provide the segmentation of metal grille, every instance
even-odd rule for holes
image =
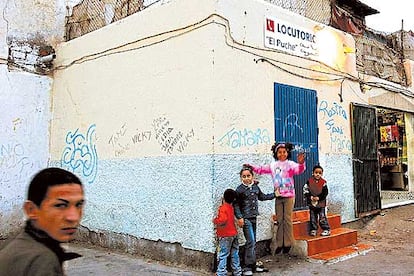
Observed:
[[[356,210],[357,216],[363,216],[377,210],[381,210],[381,202],[379,189],[378,168],[377,138],[376,115],[375,108],[354,104],[352,104],[352,126],[353,160],[354,182],[354,187],[356,203]]]
[[[290,11],[296,13],[313,20],[324,24],[329,25],[331,14],[331,7],[330,0],[264,0],[273,4]]]
[[[84,0],[77,5],[73,7],[72,11],[68,11],[70,15],[66,17],[65,36],[65,40],[68,41],[103,27],[137,12],[143,9],[143,0]]]

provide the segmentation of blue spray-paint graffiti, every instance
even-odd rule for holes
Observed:
[[[352,149],[352,144],[350,140],[345,137],[341,137],[337,135],[333,135],[331,134],[330,140],[331,146],[331,150],[334,152],[338,152],[351,151]]]
[[[339,104],[335,102],[333,102],[331,106],[329,105],[327,101],[321,101],[320,105],[319,106],[318,112],[322,114],[321,119],[322,121],[325,120],[325,125],[330,134],[339,134],[343,135],[344,133],[344,128],[339,124],[346,123],[347,121],[347,114],[344,108]]]
[[[89,184],[93,183],[95,179],[97,174],[98,164],[98,159],[95,142],[96,138],[95,130],[97,125],[93,124],[88,129],[86,136],[78,132],[79,129],[77,129],[73,132],[69,131],[66,136],[66,146],[63,151],[61,161],[61,167],[78,174],[82,175],[86,179]]]
[[[262,144],[270,144],[270,137],[267,129],[258,129],[254,131],[245,129],[243,130],[237,130],[233,128],[229,131],[218,140],[219,145],[226,145],[232,148],[239,148],[245,146],[250,146]]]
[[[352,147],[351,140],[347,137],[346,128],[349,123],[348,120],[348,116],[346,110],[339,104],[335,102],[331,104],[324,100],[320,103],[318,111],[321,116],[321,120],[325,125],[328,132],[329,132],[330,138],[331,151],[338,152],[351,151]]]
[[[339,104],[335,102],[332,103],[332,106],[329,106],[328,102],[324,100],[320,103],[318,111],[324,114],[324,117],[320,119],[325,119],[325,116],[328,116],[330,118],[336,116],[341,117],[346,120],[348,119],[346,110]]]

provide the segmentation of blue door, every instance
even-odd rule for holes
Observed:
[[[312,167],[319,163],[318,154],[318,133],[317,110],[317,95],[315,90],[307,89],[278,83],[274,83],[274,113],[275,135],[275,141],[280,142],[288,142],[294,144],[295,147],[292,153],[292,160],[296,161],[298,152],[303,151],[306,153],[306,164],[307,168],[304,173],[295,177],[295,190],[296,194],[295,205],[295,209],[302,209],[306,207],[302,190],[305,183],[312,173]]]

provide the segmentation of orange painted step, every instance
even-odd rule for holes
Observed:
[[[297,239],[302,236],[308,235],[309,231],[308,232],[309,218],[309,213],[308,216],[306,220],[297,221],[293,221],[293,231],[295,239]],[[340,215],[332,214],[328,214],[327,218],[330,225],[331,229],[339,228],[342,226],[341,223],[341,219]],[[320,234],[322,230],[320,228],[317,233]]]
[[[307,242],[307,256],[310,256],[328,251],[334,250],[349,246],[358,243],[357,236],[357,231],[352,229],[342,228],[336,228],[331,230],[331,235],[326,237],[316,236],[317,237],[312,237],[308,235],[298,237],[297,240],[303,240]]]
[[[309,210],[305,209],[307,210],[302,210],[294,211],[292,214],[292,220],[293,222],[300,221],[304,221],[309,220]]]
[[[308,257],[309,262],[326,263],[333,263],[351,258],[359,255],[363,255],[370,251],[374,249],[374,247],[370,245],[366,244],[357,243],[357,244],[337,249],[317,254]]]

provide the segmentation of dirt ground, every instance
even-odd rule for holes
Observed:
[[[351,228],[358,230],[358,239],[360,243],[372,245],[374,249],[364,255],[360,255],[346,260],[330,264],[312,263],[306,260],[290,256],[273,256],[265,257],[261,259],[271,271],[265,275],[414,275],[414,204],[384,210],[378,215],[367,217],[356,222],[345,224],[344,227]]]

